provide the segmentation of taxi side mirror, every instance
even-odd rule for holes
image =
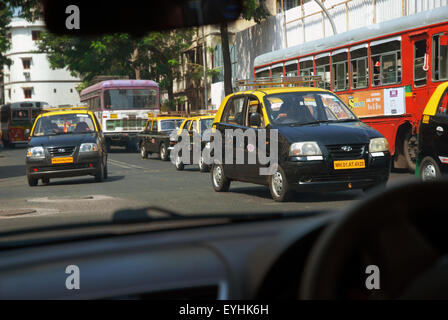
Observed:
[[[259,113],[252,113],[250,116],[249,123],[251,127],[259,127],[261,123],[261,114]]]
[[[31,133],[30,129],[25,129],[24,134],[26,139],[28,139],[30,135],[30,131]]]

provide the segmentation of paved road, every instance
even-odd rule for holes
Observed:
[[[97,184],[91,176],[65,179],[53,179],[49,185],[39,185],[35,187],[29,187],[26,181],[24,160],[25,148],[18,149],[6,149],[0,152],[0,210],[19,209],[30,209],[34,212],[19,216],[9,217],[0,216],[0,230],[25,227],[53,223],[68,223],[91,220],[110,219],[114,211],[125,208],[138,208],[148,206],[159,206],[185,214],[208,213],[225,213],[321,210],[341,210],[366,196],[362,191],[358,191],[306,194],[299,194],[294,201],[286,203],[277,203],[272,200],[267,187],[233,182],[229,193],[217,193],[213,191],[209,173],[200,173],[197,166],[187,166],[183,172],[177,172],[171,162],[160,161],[155,154],[143,161],[137,153],[127,153],[120,149],[113,149],[109,156],[109,180]],[[389,185],[404,179],[412,179],[412,175],[405,173],[392,173]]]

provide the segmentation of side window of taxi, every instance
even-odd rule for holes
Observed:
[[[198,133],[197,124],[197,120],[195,120],[192,125],[191,131]]]
[[[437,114],[446,115],[448,114],[447,110],[448,106],[448,90],[446,90],[443,94],[440,100],[439,105],[437,110]]]
[[[263,128],[265,127],[264,123],[264,119],[262,109],[262,105],[260,101],[256,98],[254,97],[250,97],[249,99],[248,106],[246,114],[247,114],[246,119],[245,117],[246,126],[250,126],[250,118],[252,114],[257,113],[261,115],[261,121],[260,126],[256,127],[259,128]]]
[[[222,122],[226,123],[239,125],[243,125],[243,115],[245,98],[247,97],[243,96],[238,96],[230,98],[225,108],[222,119]]]
[[[153,122],[151,131],[158,131],[158,122],[159,121],[155,120]]]
[[[145,129],[146,132],[149,132],[151,130],[152,122],[153,121],[147,121],[147,125]]]

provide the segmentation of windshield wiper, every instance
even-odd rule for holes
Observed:
[[[296,122],[298,123],[292,123],[288,125],[292,126],[299,126],[308,125],[324,123],[328,123],[330,121],[328,120],[314,120],[316,121],[304,122],[300,122],[302,123]]]

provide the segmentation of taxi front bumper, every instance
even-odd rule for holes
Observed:
[[[298,191],[338,191],[354,189],[364,189],[376,186],[387,182],[390,174],[391,157],[388,153],[384,156],[380,157],[371,157],[367,158],[365,168],[357,169],[346,169],[338,170],[334,169],[332,161],[325,160],[309,161],[295,161],[291,160],[283,163],[282,167],[285,172],[289,185]]]

